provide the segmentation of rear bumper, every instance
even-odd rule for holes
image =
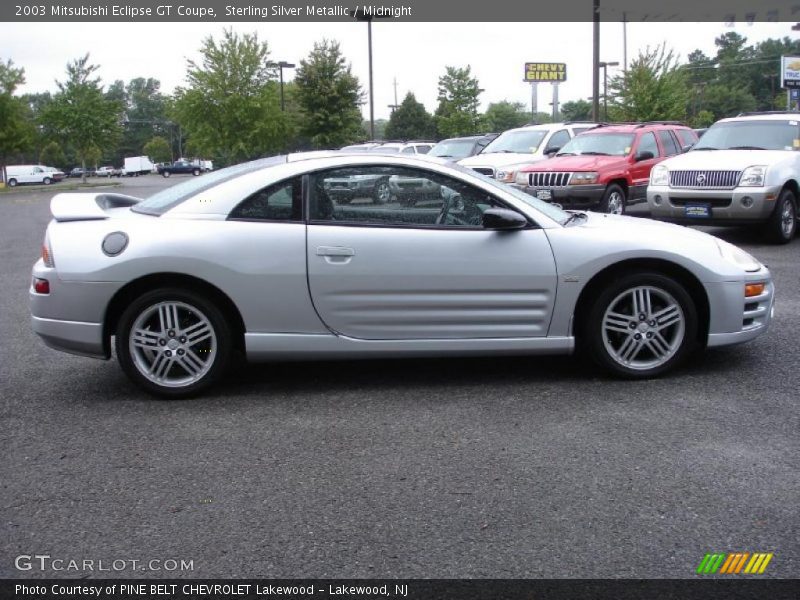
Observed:
[[[47,347],[78,355],[104,359],[110,358],[103,341],[103,324],[50,319],[32,316],[31,323],[34,332],[39,335]]]

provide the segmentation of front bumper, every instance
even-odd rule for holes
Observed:
[[[527,193],[544,201],[559,204],[564,207],[585,208],[595,207],[599,205],[606,191],[606,184],[600,184],[577,185],[553,188],[546,188],[527,186],[523,186],[516,184],[512,184],[517,188]]]
[[[780,186],[763,188],[751,187],[738,187],[732,190],[681,189],[650,185],[647,190],[647,201],[652,218],[680,223],[703,224],[742,224],[763,222],[768,219],[774,209],[776,200],[781,190]]]
[[[760,272],[749,274],[743,282],[722,282],[714,284],[706,284],[711,308],[708,340],[706,345],[713,347],[732,345],[749,341],[766,332],[774,313],[775,288],[768,270],[764,268]],[[743,296],[744,286],[749,283],[763,283],[767,284],[762,295],[747,298]]]

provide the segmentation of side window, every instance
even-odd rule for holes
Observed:
[[[236,220],[293,221],[293,222],[302,221],[302,186],[300,177],[267,187],[253,194],[236,206],[229,216],[229,219]]]
[[[666,156],[672,156],[678,154],[679,150],[671,133],[667,130],[659,130],[658,135],[663,149]]]
[[[429,145],[420,145],[415,147],[418,154],[427,154],[430,150],[433,147]]]
[[[562,148],[570,139],[570,133],[565,129],[555,132],[551,137],[547,145],[547,148]]]
[[[647,132],[641,136],[637,150],[637,154],[643,152],[652,152],[654,157],[659,157],[660,155],[657,145],[655,135],[651,132]]]
[[[309,193],[310,217],[311,222],[374,226],[472,228],[481,228],[483,212],[492,207],[502,207],[501,203],[488,193],[457,180],[429,171],[397,166],[360,166],[337,169],[315,174],[310,177]]]
[[[698,138],[694,131],[686,129],[679,129],[674,131],[675,132],[680,142],[681,150],[686,146],[690,146],[695,144],[698,140]]]
[[[402,153],[414,154],[415,152],[415,150],[413,146],[408,146],[402,150]]]

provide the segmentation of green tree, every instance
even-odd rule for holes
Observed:
[[[280,151],[283,147],[287,128],[286,119],[280,108],[276,69],[269,60],[269,45],[259,40],[256,33],[239,35],[232,30],[225,30],[220,42],[211,37],[205,38],[200,49],[202,58],[199,64],[189,59],[187,67],[188,87],[176,89],[173,111],[176,119],[192,142],[192,146],[197,153],[212,158],[221,165],[231,164]]]
[[[480,117],[478,113],[479,95],[483,91],[479,86],[478,80],[471,75],[471,67],[457,68],[448,66],[444,75],[439,78],[438,89],[438,99],[439,103],[435,115],[435,121],[438,134],[441,138],[456,137],[478,133],[480,129]]]
[[[154,137],[143,146],[143,153],[155,162],[167,162],[171,160],[172,154],[171,148],[168,140],[163,137],[158,136]]]
[[[485,131],[496,132],[500,133],[506,130],[522,126],[530,121],[530,114],[522,103],[504,100],[496,103],[490,103],[482,118],[482,126]]]
[[[64,153],[60,145],[55,141],[49,141],[43,148],[39,156],[39,164],[64,168],[66,162]]]
[[[124,130],[116,155],[115,162],[120,162],[124,156],[133,156],[142,154],[144,145],[152,138],[156,136],[169,136],[169,125],[167,115],[167,98],[160,91],[160,82],[153,78],[134,78],[122,90],[122,98],[125,108],[123,120]]]
[[[586,121],[591,120],[592,110],[592,104],[585,100],[580,99],[578,100],[565,102],[561,107],[561,112],[562,116],[565,121]]]
[[[30,115],[30,110],[24,100],[13,95],[16,89],[25,82],[24,69],[14,67],[13,61],[4,62],[0,59],[0,174],[2,181],[6,181],[5,165],[9,158],[18,153],[24,152],[31,145],[35,132]]]
[[[299,132],[316,148],[336,148],[365,139],[361,126],[362,118],[359,107],[362,102],[363,94],[357,77],[352,74],[350,65],[346,63],[338,42],[324,40],[315,44],[307,59],[301,60],[294,79],[297,100],[303,117]]]
[[[42,120],[63,138],[71,143],[85,171],[88,155],[92,148],[108,148],[114,144],[120,132],[120,120],[123,107],[117,100],[105,98],[99,78],[92,77],[99,66],[90,64],[88,54],[67,64],[67,80],[56,83],[59,90],[47,106],[42,116]]]
[[[435,130],[433,118],[426,110],[423,104],[417,101],[413,93],[409,92],[396,110],[392,113],[385,130],[386,139],[400,139],[404,140],[421,139],[429,139],[435,137]]]
[[[609,113],[614,121],[685,120],[690,96],[686,80],[686,71],[678,66],[674,53],[664,45],[654,50],[648,48],[631,63],[627,72],[614,77],[610,84]]]

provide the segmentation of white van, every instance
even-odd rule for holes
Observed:
[[[31,183],[48,185],[58,180],[48,168],[41,165],[16,165],[6,167],[7,180],[6,182],[9,187],[14,187],[19,184]]]

